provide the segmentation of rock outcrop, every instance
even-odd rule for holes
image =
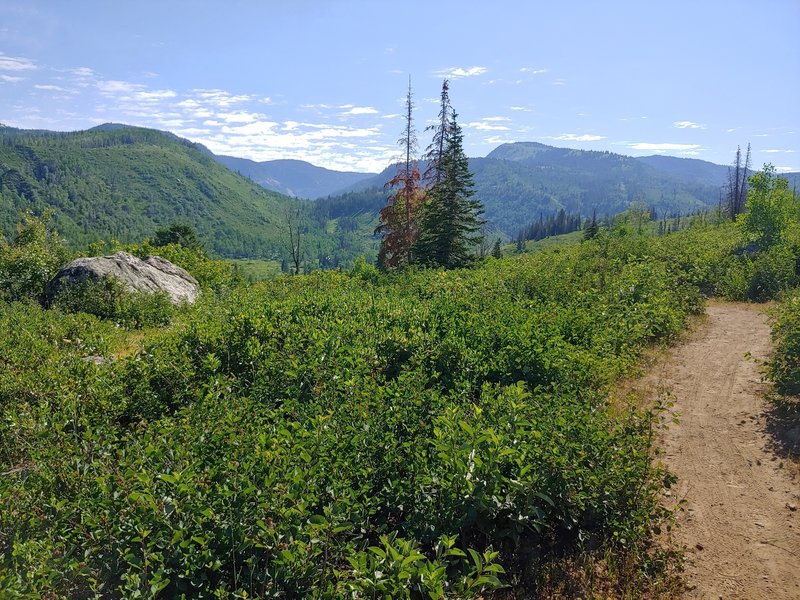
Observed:
[[[62,286],[89,280],[99,280],[105,277],[113,277],[119,280],[131,291],[155,293],[161,291],[166,292],[174,304],[187,303],[191,304],[195,302],[200,290],[198,282],[185,270],[158,256],[149,256],[143,260],[125,252],[118,252],[111,256],[89,257],[78,258],[63,267],[45,288],[45,301],[51,303]]]

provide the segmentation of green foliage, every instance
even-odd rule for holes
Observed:
[[[766,164],[762,171],[755,174],[749,178],[749,186],[746,203],[746,212],[740,215],[738,221],[744,232],[762,248],[768,248],[781,241],[792,218],[796,213],[796,208],[792,192],[788,188],[788,181],[784,178],[777,176],[772,165]]]
[[[453,112],[445,138],[445,148],[438,165],[440,176],[428,191],[421,211],[420,230],[412,252],[414,262],[424,265],[454,268],[467,266],[475,260],[471,249],[481,240],[480,233],[482,206],[478,201],[473,199],[474,187],[468,161],[463,149],[463,135]]]
[[[11,234],[19,214],[29,211],[39,213],[51,208],[53,223],[75,249],[103,239],[135,243],[176,222],[193,228],[203,245],[216,255],[232,258],[254,257],[278,260],[288,254],[281,240],[285,230],[284,216],[287,207],[297,207],[305,215],[315,212],[321,218],[310,220],[304,235],[304,243],[334,265],[349,264],[357,255],[374,250],[375,242],[370,237],[375,225],[368,216],[354,220],[358,230],[328,233],[329,226],[335,229],[336,221],[318,213],[314,203],[285,197],[267,190],[221,165],[204,150],[187,141],[168,133],[136,127],[122,127],[69,133],[28,131],[11,128],[0,128],[0,233]],[[157,236],[157,244],[176,242],[174,230],[165,237]]]
[[[137,352],[112,324],[84,314],[69,315],[18,304],[0,304],[0,404],[0,596],[321,597],[478,597],[519,576],[533,554],[542,564],[590,544],[639,553],[662,515],[659,490],[672,480],[650,460],[656,411],[608,408],[607,387],[630,371],[647,345],[676,336],[689,313],[701,309],[700,288],[714,277],[702,262],[726,246],[720,231],[690,230],[662,238],[603,234],[582,244],[487,262],[474,270],[425,270],[386,275],[362,261],[350,273],[320,272],[202,296],[198,307],[186,311],[178,328],[147,332]],[[107,359],[99,365],[83,359],[93,354]]]
[[[800,291],[796,291],[786,296],[775,312],[772,328],[772,336],[775,343],[775,351],[767,366],[767,372],[770,378],[775,384],[776,388],[781,394],[792,395],[800,394]]]
[[[16,232],[9,243],[0,238],[0,300],[12,301],[25,299],[38,300],[46,284],[67,260],[69,255],[64,242],[56,232],[47,226],[48,216],[38,217],[25,213],[16,228]]]
[[[152,246],[159,247],[171,244],[177,244],[193,250],[202,250],[202,245],[194,228],[187,224],[179,223],[174,223],[166,228],[161,228],[157,230],[151,242]]]
[[[52,306],[68,313],[80,312],[111,320],[122,326],[130,328],[139,328],[165,325],[169,323],[175,310],[167,292],[154,293],[131,291],[118,279],[111,277],[106,277],[98,280],[88,279],[83,281],[65,284],[61,286],[52,302]]]

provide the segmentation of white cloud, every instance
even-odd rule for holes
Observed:
[[[262,116],[258,114],[240,111],[241,112],[233,112],[227,113],[221,112],[216,114],[216,117],[227,123],[252,123],[257,121]]]
[[[552,82],[552,85],[557,86],[565,86],[567,82],[566,81],[565,79],[557,79]]]
[[[465,128],[473,129],[481,131],[510,131],[509,127],[502,125],[497,125],[483,121],[479,121],[473,122],[466,123],[462,126]]]
[[[538,68],[524,67],[520,69],[520,72],[528,73],[532,75],[543,74],[548,72],[548,70],[546,69]]]
[[[340,114],[345,115],[356,115],[377,114],[379,111],[372,107],[361,107],[349,105],[344,106],[339,108],[348,108],[350,109]]]
[[[582,134],[566,133],[558,136],[552,136],[547,138],[550,139],[565,141],[587,142],[592,141],[596,141],[606,139],[606,136],[602,136],[590,134]]]
[[[673,122],[673,127],[681,129],[706,129],[706,125],[697,123],[690,121],[686,120],[682,121]]]
[[[507,117],[498,116],[495,116],[491,117],[486,117],[482,119],[482,121],[495,122],[506,122],[511,121],[511,119]]]
[[[21,71],[34,70],[38,68],[34,61],[25,58],[8,56],[0,52],[0,70],[15,71]]]
[[[499,136],[491,136],[483,139],[484,142],[490,144],[495,144],[497,145],[505,143],[511,143],[517,140],[510,138],[506,138]]]
[[[659,152],[668,151],[693,151],[698,150],[702,147],[697,144],[656,143],[651,143],[638,142],[625,144],[629,147],[636,150],[643,150]]]
[[[796,151],[792,150],[772,149],[765,149],[767,150],[763,150],[763,152],[768,153],[793,153]]]
[[[0,81],[8,83],[13,83],[18,82],[23,80],[25,78],[18,76],[12,76],[8,75],[0,74]]]
[[[393,119],[401,117],[403,115],[396,113],[391,113],[393,114],[389,114],[383,115],[380,117],[383,119]]]
[[[98,81],[96,85],[100,92],[106,95],[125,93],[130,93],[143,90],[145,86],[141,84],[134,83],[117,80],[105,80],[101,81]]]
[[[133,99],[142,102],[156,102],[176,97],[177,96],[176,92],[169,90],[156,90],[152,91],[138,91],[133,94]]]
[[[455,79],[466,77],[477,76],[486,73],[488,69],[485,67],[477,66],[467,68],[457,67],[452,67],[447,69],[443,69],[433,73],[436,75],[444,78]]]
[[[193,89],[192,92],[199,101],[208,104],[221,108],[227,108],[234,104],[244,103],[253,99],[253,96],[241,94],[237,95],[220,89]]]
[[[531,112],[532,109],[522,106],[510,106],[509,109],[515,111],[527,112]]]
[[[47,84],[37,84],[33,86],[36,89],[47,91],[51,91],[66,92],[71,93],[66,89],[57,85]]]

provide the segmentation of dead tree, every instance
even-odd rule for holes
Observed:
[[[730,218],[734,219],[744,211],[747,194],[747,180],[749,175],[751,151],[749,143],[744,164],[742,164],[741,150],[738,146],[734,163],[732,168],[729,167],[728,175],[727,194],[727,207]]]

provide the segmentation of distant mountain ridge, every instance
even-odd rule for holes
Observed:
[[[266,188],[293,197],[315,199],[326,196],[348,186],[375,175],[374,173],[345,172],[326,169],[304,161],[288,159],[258,162],[246,159],[214,154],[216,160],[230,169],[239,173]]]
[[[660,156],[636,158],[605,151],[592,151],[553,147],[536,142],[517,142],[500,145],[484,158],[470,158],[470,167],[474,175],[476,197],[483,202],[487,220],[510,236],[526,224],[561,210],[588,216],[594,212],[611,215],[625,210],[636,202],[642,202],[660,214],[685,213],[717,206],[721,187],[727,182],[727,167],[699,160]],[[333,200],[351,193],[364,194],[365,190],[372,189],[375,197],[369,204],[374,205],[379,196],[387,196],[383,186],[393,175],[396,167],[392,165],[379,175],[360,181],[331,196]]]

